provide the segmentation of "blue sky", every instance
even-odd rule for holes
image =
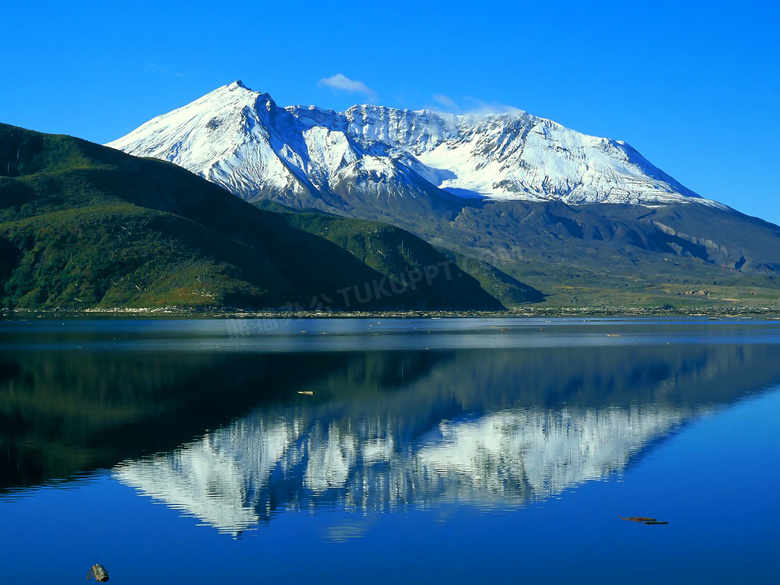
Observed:
[[[280,105],[313,104],[338,110],[371,101],[394,107],[472,110],[486,106],[514,106],[585,133],[627,141],[655,164],[698,193],[780,224],[780,201],[775,175],[780,165],[776,142],[780,137],[780,8],[773,3],[637,1],[458,2],[402,1],[381,4],[361,2],[165,2],[39,2],[28,0],[3,6],[0,41],[4,61],[0,81],[0,121],[42,131],[72,134],[101,143],[117,138],[151,118],[185,104],[222,85],[241,78],[252,89],[269,92]]]

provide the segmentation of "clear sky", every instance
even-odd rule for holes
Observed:
[[[251,89],[270,93],[279,105],[310,104],[340,110],[360,102],[415,109],[427,107],[452,111],[511,105],[588,134],[625,140],[662,169],[698,193],[780,225],[780,200],[776,177],[780,164],[777,141],[780,137],[780,8],[775,2],[615,1],[396,1],[391,3],[353,2],[201,2],[196,0],[159,2],[45,2],[28,0],[5,3],[0,14],[0,54],[4,56],[0,78],[0,121],[41,131],[71,134],[101,143],[120,137],[151,118],[183,105],[220,86],[240,78]]]

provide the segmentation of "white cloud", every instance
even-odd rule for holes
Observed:
[[[508,114],[517,116],[526,114],[526,112],[518,108],[511,106],[494,102],[487,102],[468,96],[464,97],[461,101],[463,108],[453,99],[443,94],[432,95],[432,99],[441,106],[444,112],[459,114],[470,116],[483,116],[491,114]]]
[[[477,115],[492,114],[500,114],[523,115],[528,113],[516,107],[494,102],[490,103],[485,102],[476,98],[466,97],[465,99],[469,104],[468,113]]]
[[[375,101],[377,96],[375,92],[364,83],[360,81],[351,79],[338,72],[337,74],[331,77],[320,79],[319,84],[329,87],[336,91],[342,91],[352,93],[359,93],[363,94],[371,101]]]
[[[443,94],[437,94],[432,96],[432,99],[449,111],[456,112],[460,112],[461,110],[457,103],[451,98]]]

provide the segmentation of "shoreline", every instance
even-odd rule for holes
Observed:
[[[233,308],[196,308],[162,307],[132,308],[52,309],[22,310],[0,309],[0,320],[24,320],[32,318],[39,319],[117,318],[124,319],[145,318],[178,319],[323,319],[357,319],[374,318],[391,319],[448,318],[522,318],[545,317],[700,317],[748,318],[765,317],[780,319],[780,306],[736,307],[718,307],[714,306],[669,308],[655,307],[585,307],[525,307],[502,311],[413,310],[403,311],[304,311],[288,312],[270,309],[252,310]]]

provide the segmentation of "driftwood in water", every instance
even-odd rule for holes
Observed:
[[[655,522],[656,520],[655,518],[645,517],[620,517],[621,519],[629,521],[645,523],[643,522]]]
[[[94,579],[99,582],[106,582],[109,580],[109,576],[108,572],[105,567],[100,564],[94,564],[91,568],[87,575],[88,580]]]
[[[665,525],[669,523],[666,521],[659,521],[655,518],[647,517],[618,517],[624,520],[633,522],[642,523],[646,525]]]

